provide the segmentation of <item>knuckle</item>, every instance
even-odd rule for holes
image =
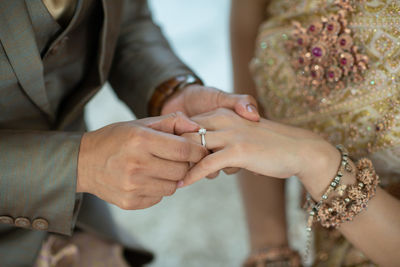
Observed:
[[[161,202],[163,198],[161,197],[157,198],[155,198],[152,202],[151,200],[150,206],[153,206]]]
[[[119,203],[118,205],[121,209],[126,210],[131,210],[135,209],[135,206],[133,202],[132,204],[132,201],[128,199],[122,199]]]
[[[255,100],[252,96],[248,95],[243,95],[243,99],[248,102],[253,103],[255,102]]]
[[[180,174],[182,178],[186,175],[189,170],[190,167],[188,163],[185,163],[181,165],[181,167]]]
[[[201,170],[204,171],[208,169],[208,165],[207,167],[208,163],[204,160],[202,161],[201,161],[197,163],[197,167]]]
[[[176,119],[180,117],[180,113],[182,112],[179,111],[178,111],[168,114],[168,117],[174,119]]]
[[[215,101],[217,106],[221,106],[226,95],[225,92],[221,91],[222,90],[217,90],[216,93],[215,97]]]
[[[121,184],[122,186],[122,191],[132,193],[137,193],[139,190],[140,189],[136,182],[136,181],[135,177],[129,176],[125,178]]]
[[[188,159],[190,156],[192,148],[190,144],[188,143],[183,143],[183,144],[177,147],[179,157],[183,159]]]
[[[143,143],[143,142],[147,140],[148,136],[149,135],[145,133],[145,131],[142,127],[134,126],[135,127],[130,127],[128,131],[128,142],[127,142],[130,147],[136,147]]]
[[[174,117],[179,118],[185,118],[186,117],[184,113],[180,111],[177,111],[174,113]]]
[[[164,191],[164,195],[167,196],[172,196],[176,191],[176,186],[172,185],[167,185],[169,186],[165,186]]]
[[[127,164],[126,163],[125,169],[125,173],[129,176],[130,176],[142,173],[143,170],[146,169],[146,161],[136,158],[132,159],[131,158]]]

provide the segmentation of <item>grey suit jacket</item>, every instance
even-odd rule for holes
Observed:
[[[50,39],[44,54],[39,49],[43,44],[37,28],[47,27],[44,19],[46,15],[34,16],[38,9],[31,0],[0,0],[0,266],[30,266],[35,259],[42,243],[48,232],[71,235],[77,223],[87,230],[118,241],[131,248],[141,250],[134,241],[121,239],[115,232],[104,203],[92,196],[84,196],[75,193],[76,185],[77,160],[81,136],[84,129],[82,115],[84,106],[108,79],[118,96],[134,111],[138,118],[146,116],[147,103],[156,86],[175,76],[192,73],[173,53],[158,27],[153,23],[146,0],[96,0],[101,7],[95,18],[96,24],[89,27],[98,27],[99,31],[91,34],[90,38],[94,38],[94,56],[85,62],[88,70],[77,86],[67,92],[63,89],[68,82],[68,75],[74,77],[76,69],[82,67],[79,62],[68,62],[69,56],[68,51],[82,51],[82,58],[92,47],[84,49],[79,39],[81,26],[75,26],[85,20],[77,15],[66,29],[57,33],[57,38]],[[55,84],[46,82],[47,75],[53,75],[62,71],[68,74],[65,79],[58,80]],[[80,0],[76,13],[85,6],[88,0]],[[34,230],[43,227],[43,220],[49,224],[45,231]],[[145,261],[151,258],[144,250]],[[82,202],[83,206],[77,219]]]

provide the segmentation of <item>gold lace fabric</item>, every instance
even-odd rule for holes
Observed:
[[[307,98],[310,88],[306,86],[300,86],[296,71],[291,63],[294,56],[287,50],[285,43],[290,39],[293,32],[292,22],[297,21],[306,27],[313,23],[338,12],[335,1],[276,0],[271,2],[269,12],[274,15],[261,26],[254,58],[250,66],[257,86],[260,99],[269,117],[275,120],[310,129],[321,134],[328,140],[334,144],[344,144],[349,150],[351,154],[360,157],[386,148],[390,148],[400,144],[400,1],[381,0],[377,1],[358,0],[350,1],[355,10],[347,17],[348,25],[352,32],[353,42],[358,45],[359,50],[369,58],[368,69],[362,74],[363,80],[358,82],[348,81],[343,88],[331,91],[327,95],[315,89],[314,96],[316,101],[310,104]]]

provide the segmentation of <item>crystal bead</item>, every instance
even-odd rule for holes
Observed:
[[[329,197],[327,195],[323,195],[322,198],[323,199],[325,200]]]

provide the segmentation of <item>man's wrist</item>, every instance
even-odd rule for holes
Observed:
[[[203,85],[203,82],[199,78],[191,74],[183,75],[177,76],[163,83],[157,87],[150,100],[148,107],[148,112],[150,116],[159,116],[165,103],[172,97],[174,97],[179,91],[192,84],[196,84]]]

